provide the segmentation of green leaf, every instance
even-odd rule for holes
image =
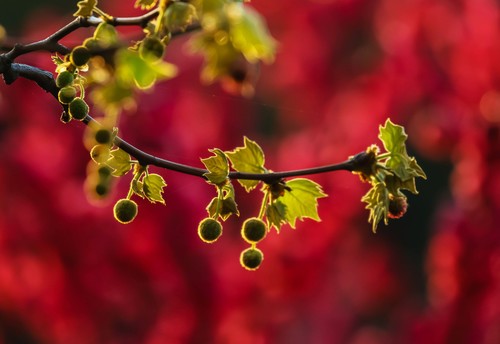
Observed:
[[[118,148],[110,151],[110,158],[106,161],[106,165],[113,169],[112,175],[117,177],[125,175],[131,168],[132,166],[131,160],[129,154],[122,150]]]
[[[370,210],[370,213],[368,221],[372,224],[372,229],[375,234],[379,222],[383,219],[386,226],[388,222],[389,192],[387,187],[382,183],[377,183],[360,199],[367,204],[365,208]]]
[[[131,188],[134,193],[144,199],[145,195],[143,188],[143,183],[140,181],[134,178],[131,182]]]
[[[227,182],[221,187],[217,186],[218,193],[218,197],[214,197],[206,209],[210,217],[214,218],[218,210],[219,214],[219,217],[224,221],[233,214],[239,216],[239,211],[237,207],[237,203],[235,201],[235,194],[233,186],[231,182]],[[220,209],[217,208],[220,207]]]
[[[390,119],[387,119],[384,126],[380,126],[379,139],[382,141],[386,151],[395,154],[395,153],[406,154],[406,147],[405,143],[407,139],[407,135],[404,130],[404,127],[392,123]]]
[[[96,0],[82,0],[82,1],[77,2],[78,10],[72,15],[76,17],[80,16],[85,17],[90,17],[98,1]]]
[[[137,8],[139,7],[144,10],[148,10],[152,8],[157,4],[158,0],[136,0],[134,7]]]
[[[129,85],[127,86],[115,79],[105,84],[94,89],[90,95],[94,104],[100,108],[105,113],[109,115],[116,115],[123,109],[129,109],[134,108],[136,104],[132,87]]]
[[[231,162],[233,169],[239,172],[252,173],[266,173],[267,171],[264,167],[265,159],[264,154],[260,146],[256,142],[244,137],[244,146],[236,148],[233,151],[225,152]],[[260,181],[256,180],[244,180],[240,179],[239,182],[245,189],[248,192],[254,189],[258,185]]]
[[[219,215],[224,222],[228,217],[232,215],[240,215],[236,203],[232,197],[227,197],[229,198],[222,199],[220,204]],[[214,217],[216,214],[219,200],[218,197],[214,197],[210,203],[207,207],[207,211],[210,217]]]
[[[115,27],[109,23],[103,22],[97,26],[95,31],[93,37],[98,40],[100,47],[108,47],[118,43],[118,35]]]
[[[168,29],[171,32],[179,29],[183,31],[197,18],[196,8],[191,4],[184,2],[172,2],[168,7],[164,15],[164,21],[165,25]]]
[[[120,81],[127,85],[135,84],[140,89],[147,89],[152,87],[157,80],[163,80],[173,78],[177,73],[177,68],[173,65],[162,60],[153,61],[150,59],[145,59],[141,58],[138,52],[125,49],[121,49],[116,56],[116,74]]]
[[[286,215],[287,210],[285,205],[279,200],[276,200],[266,206],[266,210],[265,212],[266,218],[268,222],[269,228],[275,227],[278,233],[282,225],[288,223]]]
[[[162,194],[163,192],[163,188],[167,185],[164,180],[163,177],[157,174],[146,174],[142,181],[144,194],[148,200],[152,203],[159,202],[165,204]]]
[[[293,179],[286,182],[286,186],[291,190],[285,190],[285,194],[273,203],[277,202],[282,203],[286,210],[285,214],[286,222],[294,229],[297,219],[302,221],[305,218],[309,218],[319,222],[320,220],[317,209],[318,207],[318,199],[327,196],[322,190],[320,185],[306,178],[296,178],[298,179]]]
[[[229,32],[231,41],[234,47],[241,52],[250,63],[255,63],[261,60],[268,63],[273,62],[276,48],[276,41],[270,35],[263,19],[255,10],[237,3],[233,3],[226,6],[230,28]]]
[[[219,185],[226,183],[228,177],[229,171],[229,167],[228,160],[226,154],[222,150],[215,148],[208,151],[212,152],[215,155],[208,158],[200,159],[205,166],[208,171],[204,175],[212,184]]]

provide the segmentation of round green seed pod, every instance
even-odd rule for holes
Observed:
[[[96,50],[100,48],[100,43],[98,39],[92,37],[84,40],[83,45],[86,48],[90,50]]]
[[[198,228],[198,234],[202,241],[208,243],[212,243],[216,241],[222,234],[222,226],[220,222],[212,218],[205,218],[199,223]]]
[[[109,194],[110,188],[110,187],[109,183],[105,182],[100,182],[95,185],[95,190],[94,188],[95,194],[99,197],[104,197]]]
[[[76,89],[71,86],[67,86],[60,89],[58,95],[58,99],[60,103],[65,104],[69,104],[76,96]]]
[[[137,203],[129,199],[119,199],[115,205],[113,210],[115,219],[119,222],[123,224],[127,224],[133,221],[137,215],[138,209]]]
[[[251,244],[257,243],[262,240],[266,236],[267,232],[267,227],[265,222],[258,218],[254,217],[248,219],[243,223],[241,231],[242,238],[247,242]]]
[[[110,130],[102,128],[99,128],[95,133],[95,139],[97,143],[104,144],[109,143],[111,140],[112,135]]]
[[[58,74],[58,75],[56,79],[56,85],[58,88],[62,88],[67,86],[71,86],[72,85],[74,81],[74,74],[66,70]]]
[[[162,58],[165,50],[165,46],[160,39],[156,37],[151,36],[145,38],[140,44],[139,48],[139,52],[140,56],[144,59],[158,60]]]
[[[76,46],[72,51],[70,56],[70,60],[73,65],[77,67],[80,67],[85,65],[89,60],[91,56],[91,54],[88,48],[84,46]]]
[[[86,103],[82,98],[74,98],[69,104],[69,114],[75,119],[81,121],[88,115],[89,111],[89,107]]]
[[[262,262],[264,258],[263,254],[261,250],[255,247],[251,247],[246,249],[241,253],[240,258],[240,264],[246,269],[252,271],[258,269]]]
[[[100,165],[97,170],[97,173],[101,181],[108,181],[111,176],[112,172],[111,168],[105,165]]]

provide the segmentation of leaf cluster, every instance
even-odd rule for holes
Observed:
[[[294,229],[297,221],[309,218],[320,222],[317,199],[327,196],[323,191],[320,185],[306,178],[297,178],[286,181],[282,179],[272,180],[265,183],[260,180],[265,179],[252,177],[273,173],[265,167],[265,158],[263,150],[256,142],[244,137],[244,145],[231,151],[223,151],[219,149],[212,149],[213,156],[202,160],[208,172],[204,175],[209,183],[217,186],[219,190],[226,190],[222,197],[214,198],[208,208],[210,216],[221,216],[224,220],[232,213],[237,213],[236,203],[234,199],[234,189],[229,178],[230,164],[231,169],[242,174],[238,179],[239,184],[249,193],[262,184],[261,190],[264,194],[259,218],[266,218],[268,228],[274,227],[279,231],[282,225],[287,224]],[[222,216],[217,210],[225,210]],[[227,209],[233,209],[229,213]],[[215,204],[219,204],[216,208]]]
[[[368,147],[366,153],[370,158],[365,160],[363,164],[356,167],[353,172],[360,175],[361,180],[369,182],[373,187],[363,196],[362,201],[366,203],[366,208],[370,211],[369,220],[372,224],[373,231],[376,232],[378,223],[383,220],[386,225],[389,217],[401,217],[391,213],[392,202],[403,199],[406,205],[406,197],[401,190],[407,190],[414,194],[418,194],[416,187],[416,178],[421,178],[426,179],[426,175],[423,170],[418,164],[415,158],[408,155],[406,147],[407,134],[402,126],[392,123],[390,119],[387,119],[384,125],[379,128],[379,137],[386,151],[381,153],[379,148],[375,145]]]

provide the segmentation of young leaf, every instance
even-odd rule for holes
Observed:
[[[291,189],[291,191],[286,190],[283,196],[278,199],[286,207],[286,219],[292,228],[295,228],[296,219],[302,220],[305,218],[310,218],[319,222],[320,220],[317,209],[318,205],[317,199],[328,196],[322,191],[322,189],[320,185],[306,178],[297,178],[286,182],[287,187]]]
[[[165,25],[168,29],[171,32],[177,29],[184,31],[197,17],[196,8],[191,4],[184,2],[174,2],[170,4],[165,12],[163,20],[164,20]]]
[[[268,171],[264,167],[265,159],[264,154],[260,146],[256,142],[244,137],[244,146],[236,148],[233,151],[225,152],[235,170],[239,172],[256,173],[264,173]],[[238,180],[240,184],[244,187],[247,192],[251,191],[257,186],[260,181],[256,180]]]
[[[205,166],[208,172],[203,175],[213,184],[218,185],[224,184],[226,181],[229,173],[229,169],[228,160],[226,154],[221,150],[216,148],[208,151],[212,152],[215,155],[208,158],[200,159]]]
[[[165,204],[162,194],[163,192],[163,188],[167,185],[164,180],[163,177],[157,174],[147,174],[142,181],[144,194],[147,199],[152,203],[159,202]]]
[[[264,21],[258,13],[247,6],[243,6],[240,4],[234,3],[227,6],[227,16],[229,20],[230,28],[230,35],[231,41],[235,48],[241,52],[250,63],[255,63],[261,60],[268,63],[273,62],[276,48],[276,42],[270,35]]]
[[[394,154],[398,153],[402,154],[406,154],[406,147],[405,143],[407,139],[407,135],[404,130],[404,127],[395,124],[389,119],[387,119],[384,126],[380,126],[379,131],[379,138],[382,142],[387,152]]]
[[[140,89],[147,89],[152,87],[157,80],[161,80],[173,78],[177,72],[177,68],[173,65],[162,60],[155,61],[141,58],[138,52],[125,49],[121,49],[116,56],[116,73],[118,78],[126,85],[130,85],[135,84]]]
[[[287,211],[286,206],[278,199],[267,205],[265,213],[267,219],[269,223],[269,228],[274,226],[279,233],[281,225],[288,223],[286,215]]]
[[[407,135],[405,132],[403,127],[392,123],[389,118],[387,119],[384,126],[380,126],[380,130],[379,137],[388,153],[389,153],[389,157],[385,162],[385,166],[400,179],[403,183],[415,178],[416,177],[421,177],[425,179],[426,175],[422,169],[417,163],[414,157],[409,157],[407,153],[406,146]]]
[[[78,9],[78,10],[72,15],[76,17],[80,16],[85,17],[90,17],[98,1],[96,0],[82,0],[77,3]]]
[[[144,199],[145,195],[143,188],[143,183],[140,181],[134,178],[131,182],[131,188],[134,193],[135,194]]]
[[[389,192],[384,183],[377,183],[360,199],[367,204],[365,208],[370,210],[370,213],[368,221],[372,223],[372,229],[375,234],[377,227],[379,222],[383,219],[386,226],[388,222]]]
[[[125,175],[131,168],[132,166],[131,160],[129,154],[122,150],[118,148],[110,151],[110,158],[106,161],[106,165],[113,169],[112,175],[117,177]]]
[[[214,217],[217,212],[217,207],[220,207],[219,211],[219,215],[224,222],[229,216],[234,214],[239,216],[239,212],[236,203],[232,197],[228,197],[221,200],[220,201],[218,197],[214,197],[206,208],[208,213],[210,217]],[[219,201],[222,204],[218,204]]]
[[[148,10],[152,8],[157,4],[158,0],[136,0],[134,7],[136,8],[140,7],[143,10]]]
[[[97,26],[93,36],[98,42],[100,47],[108,47],[114,44],[118,43],[118,35],[115,27],[107,22],[102,22]]]

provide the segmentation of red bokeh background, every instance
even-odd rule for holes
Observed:
[[[122,117],[121,136],[150,153],[172,160],[201,167],[199,157],[207,157],[209,148],[231,149],[242,144],[243,134],[260,143],[266,153],[266,166],[276,171],[315,166],[342,161],[377,141],[378,126],[388,117],[407,128],[410,148],[428,174],[428,181],[418,183],[420,196],[409,196],[410,206],[407,215],[372,234],[360,198],[369,187],[345,171],[313,176],[331,197],[319,200],[322,222],[307,221],[268,236],[260,246],[266,258],[259,271],[249,272],[239,267],[239,253],[247,246],[238,234],[242,220],[258,213],[259,197],[236,187],[241,217],[227,221],[221,240],[211,245],[201,243],[195,231],[215,190],[200,179],[151,168],[167,180],[166,207],[139,201],[139,215],[130,226],[116,223],[112,215],[113,201],[126,195],[129,177],[121,179],[110,201],[96,206],[87,200],[83,187],[89,156],[82,143],[83,126],[77,122],[64,125],[59,121],[60,107],[54,99],[32,83],[24,80],[0,87],[0,343],[148,343],[276,343],[291,344],[314,343],[378,344],[393,343],[500,343],[500,226],[495,218],[500,206],[500,4],[493,0],[360,0],[273,1],[255,0],[251,4],[262,13],[280,46],[274,65],[263,66],[253,99],[224,94],[219,85],[204,86],[199,83],[200,57],[187,54],[184,39],[176,39],[168,49],[166,59],[179,66],[180,76],[140,96],[137,113]],[[33,10],[17,28],[24,41],[41,39],[70,20],[70,13],[55,12],[48,2],[46,7]],[[101,1],[103,8],[116,15],[134,14],[131,1]],[[48,53],[22,57],[18,60],[53,71]],[[87,29],[68,37],[69,42],[77,42],[92,33]]]

